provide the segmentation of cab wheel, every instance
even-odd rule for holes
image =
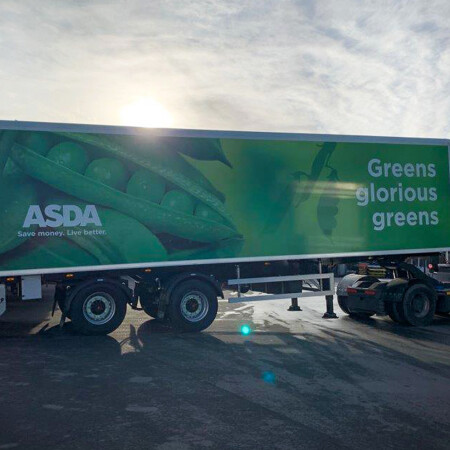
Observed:
[[[401,306],[406,321],[409,325],[416,326],[425,326],[431,324],[436,310],[436,294],[427,285],[417,284],[410,287],[405,293]]]
[[[403,325],[407,323],[406,320],[405,316],[404,316],[401,303],[395,302],[387,302],[386,305],[386,310],[389,316],[393,322]]]
[[[361,319],[367,319],[371,317],[377,313],[373,312],[351,312],[350,315],[350,317]]]

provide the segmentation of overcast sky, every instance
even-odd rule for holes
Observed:
[[[168,113],[167,125],[183,128],[224,129],[408,136],[450,138],[450,1],[266,0],[156,0],[98,1],[0,0],[0,119],[115,124],[127,122],[126,107],[142,100],[158,102]]]

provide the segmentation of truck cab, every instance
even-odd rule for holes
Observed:
[[[450,310],[450,283],[439,280],[423,271],[414,265],[406,262],[386,261],[381,260],[377,262],[379,273],[383,273],[390,278],[378,278],[369,273],[365,274],[349,274],[340,281],[337,287],[338,303],[343,312],[354,317],[369,317],[373,315],[387,315],[395,322],[415,326],[429,325],[432,321],[435,314],[448,314]]]

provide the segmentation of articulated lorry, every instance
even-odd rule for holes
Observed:
[[[121,324],[128,308],[141,309],[152,317],[167,321],[182,331],[200,331],[212,324],[225,286],[238,292],[229,302],[292,298],[291,310],[298,310],[298,296],[327,296],[327,317],[335,317],[331,302],[335,293],[333,267],[337,264],[367,260],[381,264],[392,276],[388,279],[354,274],[343,278],[336,289],[341,310],[351,315],[388,314],[393,320],[413,325],[427,325],[436,312],[450,312],[450,288],[407,262],[409,256],[433,256],[450,249],[449,140],[135,128],[4,121],[0,123],[0,315],[8,310],[9,302],[41,299],[43,283],[55,284],[54,309],[58,304],[63,320],[70,319],[76,331],[87,334],[109,334]]]

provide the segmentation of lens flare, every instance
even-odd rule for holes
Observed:
[[[242,325],[240,329],[242,335],[245,336],[247,336],[252,333],[250,332],[252,331],[250,326],[245,324],[246,325]]]
[[[267,383],[271,384],[275,384],[276,378],[274,373],[269,371],[267,371],[262,374],[262,379]]]

